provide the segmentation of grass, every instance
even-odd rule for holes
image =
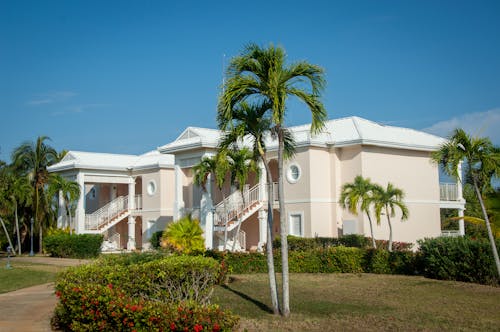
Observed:
[[[220,304],[222,308],[231,310],[241,317],[240,331],[297,331],[301,330],[318,331],[346,330],[351,331],[378,331],[401,330],[407,331],[450,330],[500,331],[500,288],[467,283],[440,281],[417,277],[365,274],[291,274],[290,295],[291,315],[287,320],[270,314],[270,298],[266,274],[253,274],[251,275],[235,275],[228,285],[216,288],[212,302]]]
[[[0,294],[23,288],[50,282],[54,282],[56,274],[66,268],[58,266],[23,262],[11,262],[12,269],[6,269],[5,265],[0,266]],[[3,259],[1,263],[6,263]]]

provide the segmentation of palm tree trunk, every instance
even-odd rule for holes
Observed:
[[[278,187],[279,206],[280,214],[280,232],[281,244],[282,266],[282,294],[283,298],[282,303],[282,310],[281,314],[285,317],[290,316],[289,297],[289,276],[288,253],[288,243],[287,239],[288,231],[285,212],[284,193],[283,164],[284,145],[283,132],[282,128],[278,128],[278,141],[279,145],[278,152],[278,180],[279,178]]]
[[[275,315],[279,314],[280,310],[278,298],[277,285],[274,265],[273,248],[273,238],[272,234],[273,224],[273,214],[274,194],[273,185],[270,168],[265,157],[263,153],[261,153],[261,159],[265,166],[268,192],[268,197],[267,228],[267,232],[266,251],[268,271],[269,282],[272,306],[273,312]]]
[[[392,226],[389,215],[389,212],[386,206],[386,215],[389,227],[390,232],[389,234],[389,238],[388,251],[391,252],[392,252]]]
[[[2,225],[4,231],[6,235],[8,241],[13,253],[15,254],[14,248],[10,237],[6,227],[2,218],[0,216],[0,221]]]
[[[17,236],[18,250],[18,254],[21,255],[21,246],[20,235],[19,224],[18,215],[17,202],[15,202],[15,214],[16,230]]]
[[[236,240],[237,240],[239,235],[242,221],[242,217],[241,215],[238,219],[238,224],[236,234],[234,239],[233,237],[233,244],[232,251],[235,251],[236,244]],[[241,191],[241,195],[243,204],[243,208],[245,207],[245,202],[244,193],[245,192]],[[243,215],[244,208],[243,211],[242,212]],[[240,242],[240,246],[241,248],[241,244]]]
[[[367,211],[366,213],[368,218],[370,227],[372,242],[372,246],[375,250],[376,248],[376,242],[374,237],[373,226],[371,218],[369,212]]]
[[[479,190],[476,179],[475,179],[473,175],[473,182],[475,191],[481,206],[482,211],[486,225],[488,236],[493,254],[494,259],[496,266],[498,275],[500,278],[500,262],[498,253],[493,235],[491,229],[490,223],[482,197],[482,196]]]

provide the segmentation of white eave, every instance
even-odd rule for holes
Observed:
[[[60,172],[68,170],[81,169],[114,171],[127,172],[147,169],[174,168],[174,155],[162,154],[157,151],[153,151],[140,155],[130,155],[88,152],[74,151],[69,151],[67,155],[58,163],[48,167],[48,172]]]
[[[310,124],[288,127],[294,134],[296,146],[301,147],[311,146],[322,147],[343,147],[355,145],[367,145],[392,148],[425,151],[433,151],[446,141],[443,138],[413,129],[384,125],[358,117],[354,116],[326,121],[324,131],[316,135],[310,134]],[[174,141],[157,149],[163,153],[173,153],[201,148],[216,148],[221,135],[221,131],[205,128],[189,127]],[[276,140],[266,138],[266,146],[268,151],[276,150],[278,145]],[[251,141],[246,139],[244,145],[250,145]]]

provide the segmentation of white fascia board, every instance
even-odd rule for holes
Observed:
[[[392,142],[388,142],[372,140],[363,140],[355,140],[340,142],[333,142],[328,145],[335,147],[343,147],[355,145],[368,145],[381,147],[401,149],[409,150],[424,151],[430,152],[435,151],[438,149],[437,147],[424,145],[420,145],[406,144],[402,143],[400,144]]]

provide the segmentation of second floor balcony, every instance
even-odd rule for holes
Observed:
[[[456,183],[440,183],[440,200],[443,201],[460,201],[462,197],[459,197],[458,190],[458,184]]]

